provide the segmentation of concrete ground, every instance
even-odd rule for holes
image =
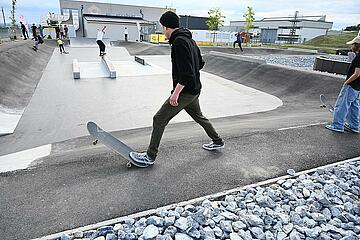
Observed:
[[[156,163],[153,167],[146,169],[127,169],[124,160],[101,144],[92,147],[90,137],[75,129],[85,129],[84,125],[75,126],[76,121],[72,121],[73,128],[68,128],[65,119],[77,119],[79,124],[85,124],[81,116],[90,116],[93,108],[100,108],[95,104],[108,107],[117,102],[115,93],[122,91],[118,84],[123,78],[114,80],[97,78],[74,81],[68,69],[72,54],[76,51],[70,50],[70,55],[62,56],[54,52],[31,101],[15,133],[0,138],[0,149],[3,162],[8,153],[51,143],[50,155],[32,162],[32,167],[25,170],[0,173],[0,229],[1,239],[29,239],[169,204],[198,197],[284,175],[289,167],[299,171],[359,156],[359,136],[351,133],[338,134],[327,130],[322,126],[332,118],[328,111],[319,108],[319,94],[324,93],[332,102],[336,97],[343,81],[338,78],[230,58],[209,53],[204,56],[206,63],[203,75],[204,89],[209,82],[217,92],[227,91],[225,96],[217,96],[216,100],[223,110],[231,113],[215,112],[211,120],[225,140],[227,146],[223,151],[207,152],[200,148],[202,143],[209,141],[201,128],[192,121],[175,121],[167,127]],[[151,133],[150,124],[122,129],[112,115],[106,115],[106,108],[97,118],[119,138],[135,149],[145,150]],[[249,112],[241,112],[244,108],[252,109],[264,106],[263,97],[276,101],[266,109]],[[170,77],[165,74],[144,76],[144,81],[165,80]],[[166,66],[162,62],[166,56],[153,56],[146,59],[155,65]],[[115,104],[127,113],[134,107],[128,107],[129,100],[121,104]],[[55,113],[64,120],[56,122],[47,122]],[[138,94],[138,88],[127,85],[127,92]],[[45,133],[37,124],[38,120],[44,128],[53,128],[51,132]],[[96,61],[97,57],[82,57],[79,61]],[[156,52],[156,48],[146,46],[147,51]],[[134,46],[127,45],[129,52],[134,51]],[[130,80],[137,81],[139,76],[132,76]],[[156,101],[158,95],[147,98]],[[224,97],[233,94],[229,101]],[[209,102],[204,100],[204,110]],[[118,116],[122,110],[116,108]],[[74,107],[77,111],[69,114]],[[132,101],[142,101],[141,97]],[[59,70],[63,77],[58,77]],[[156,94],[162,94],[162,89]],[[210,112],[211,106],[206,111]]]

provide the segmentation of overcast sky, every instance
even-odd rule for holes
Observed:
[[[341,29],[347,26],[360,24],[360,0],[211,0],[213,1],[205,0],[100,0],[96,2],[118,3],[134,5],[165,7],[165,6],[176,8],[178,14],[208,17],[207,13],[210,8],[219,7],[226,17],[225,21],[225,25],[234,20],[244,20],[243,15],[246,10],[246,6],[250,6],[254,8],[255,16],[256,20],[266,17],[278,17],[294,15],[295,11],[299,11],[299,15],[326,15],[326,21],[334,22],[333,29]],[[16,13],[18,20],[21,15],[25,17],[29,23],[39,23],[41,16],[49,12],[59,13],[59,0],[17,0],[17,9]],[[6,22],[10,22],[9,18],[11,6],[11,0],[0,0],[0,7],[4,7],[5,17]],[[3,24],[3,18],[1,15],[1,24]]]

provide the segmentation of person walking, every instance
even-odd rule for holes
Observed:
[[[63,39],[64,39],[64,35],[65,37],[64,33],[64,29],[63,25],[60,24],[59,28],[60,34],[60,38]]]
[[[241,32],[237,32],[235,35],[237,38],[235,42],[234,40],[233,47],[234,49],[236,45],[236,43],[238,43],[238,45],[242,52],[243,52],[242,45],[241,47],[242,39]]]
[[[29,38],[28,32],[25,25],[21,22],[20,21],[21,30],[25,41],[27,38]]]
[[[359,103],[360,83],[360,36],[356,36],[352,41],[347,42],[347,44],[351,44],[351,49],[356,55],[352,61],[348,70],[346,79],[342,87],[336,102],[333,114],[333,119],[332,124],[326,125],[325,127],[330,130],[338,132],[344,132],[344,129],[351,132],[359,133],[359,119],[360,107]]]
[[[171,119],[184,109],[196,122],[202,126],[207,134],[213,140],[208,144],[203,144],[203,148],[209,151],[224,148],[224,142],[207,118],[202,114],[199,102],[199,97],[202,86],[200,80],[200,69],[202,69],[205,63],[202,58],[200,50],[193,39],[191,32],[187,29],[179,28],[179,17],[174,12],[168,11],[161,16],[160,21],[163,27],[163,31],[171,46],[172,72],[173,89],[169,98],[164,103],[153,118],[153,128],[150,143],[146,152],[130,152],[130,156],[135,162],[144,167],[153,165],[157,156],[160,143],[165,128]]]
[[[66,25],[64,25],[64,31],[65,37],[64,35],[65,39],[68,39],[68,26]]]
[[[128,40],[128,30],[126,26],[124,30],[125,39],[126,43]]]
[[[106,54],[105,51],[106,46],[105,45],[102,40],[103,40],[103,37],[105,33],[106,26],[104,26],[102,30],[98,29],[97,37],[96,41],[98,45],[100,50],[100,55],[98,56],[104,56]]]

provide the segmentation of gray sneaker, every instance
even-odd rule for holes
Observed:
[[[134,162],[135,162],[134,164],[139,167],[146,167],[150,166],[154,164],[155,160],[154,160],[148,156],[146,152],[141,153],[137,152],[130,152],[129,155]]]
[[[349,124],[346,122],[345,121],[344,128],[344,129],[350,132],[357,133],[359,133],[359,130],[357,129],[351,128]]]
[[[202,147],[207,150],[211,151],[224,148],[225,144],[223,143],[217,144],[213,142],[208,143],[210,144],[203,144]]]

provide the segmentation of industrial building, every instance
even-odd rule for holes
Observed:
[[[97,30],[106,25],[107,29],[105,36],[107,38],[111,41],[121,40],[125,40],[125,27],[128,31],[128,40],[131,41],[150,40],[150,34],[161,31],[161,24],[158,22],[161,15],[168,10],[175,11],[175,9],[167,8],[128,5],[120,4],[68,0],[60,0],[60,11],[62,16],[65,16],[61,23],[69,26],[69,37],[77,37],[96,38]]]
[[[326,35],[328,31],[332,28],[333,22],[326,22],[326,15],[318,16],[299,16],[297,11],[294,16],[288,17],[280,17],[264,18],[260,20],[255,20],[253,23],[254,27],[250,31],[254,37],[254,41],[258,41],[264,43],[301,43],[305,41],[321,35]],[[236,32],[240,31],[245,31],[245,21],[231,21],[229,26],[220,27],[222,31]]]

